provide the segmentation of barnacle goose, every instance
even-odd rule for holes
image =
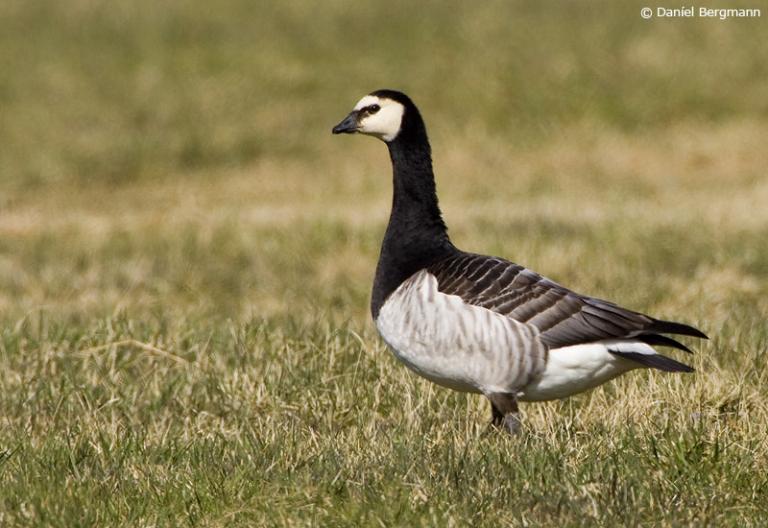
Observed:
[[[371,311],[377,329],[396,357],[417,373],[433,382],[456,390],[484,394],[491,402],[492,423],[514,433],[520,429],[517,401],[539,401],[563,398],[592,388],[630,370],[644,366],[670,372],[691,372],[693,368],[656,352],[652,345],[673,347],[691,353],[687,347],[664,333],[707,338],[700,330],[682,323],[660,320],[599,299],[578,294],[519,265],[500,258],[468,253],[457,249],[450,240],[438,206],[428,136],[420,112],[408,96],[395,90],[379,90],[363,97],[332,133],[360,133],[377,137],[387,144],[393,168],[393,200],[390,218],[382,244],[372,292]]]

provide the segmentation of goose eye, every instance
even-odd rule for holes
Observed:
[[[373,104],[368,107],[367,110],[369,114],[374,114],[380,110],[380,106],[377,104]]]

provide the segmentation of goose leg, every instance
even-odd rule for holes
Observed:
[[[509,433],[513,435],[520,433],[521,429],[521,423],[519,417],[519,409],[515,395],[510,393],[494,393],[487,396],[491,403],[492,417],[491,424],[496,427],[503,428]]]

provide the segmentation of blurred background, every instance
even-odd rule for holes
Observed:
[[[363,94],[384,87],[407,91],[421,108],[432,136],[439,191],[456,243],[471,250],[496,252],[595,293],[614,296],[628,276],[613,266],[598,275],[583,269],[609,247],[619,261],[645,263],[635,273],[726,274],[722,280],[765,282],[766,274],[768,59],[765,19],[641,19],[641,2],[555,2],[491,1],[476,5],[458,1],[364,3],[349,1],[309,2],[193,1],[10,0],[0,7],[0,312],[11,319],[38,309],[62,317],[154,310],[233,317],[314,311],[364,318],[370,281],[390,201],[390,169],[385,147],[370,138],[330,136],[330,129]],[[641,307],[651,306],[668,286],[661,277],[659,291],[629,287],[624,295]],[[750,239],[748,255],[735,249],[742,238]]]

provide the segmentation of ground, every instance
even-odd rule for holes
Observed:
[[[639,3],[598,2],[587,8],[557,3],[490,2],[480,7],[458,2],[393,3],[363,8],[355,2],[256,4],[242,0],[124,4],[40,1],[3,3],[0,59],[14,75],[0,76],[0,521],[3,526],[508,525],[760,526],[768,514],[768,326],[768,151],[767,48],[762,37],[765,20],[642,20]],[[390,163],[383,145],[372,138],[331,136],[330,129],[364,93],[383,87],[404,89],[420,105],[432,138],[439,196],[452,239],[462,249],[508,257],[576,290],[661,317],[693,324],[712,337],[706,342],[686,341],[696,353],[670,353],[697,368],[690,376],[638,370],[584,395],[563,401],[521,405],[525,433],[514,439],[487,429],[491,414],[484,399],[439,388],[406,371],[379,341],[368,315],[369,290],[391,198]]]

